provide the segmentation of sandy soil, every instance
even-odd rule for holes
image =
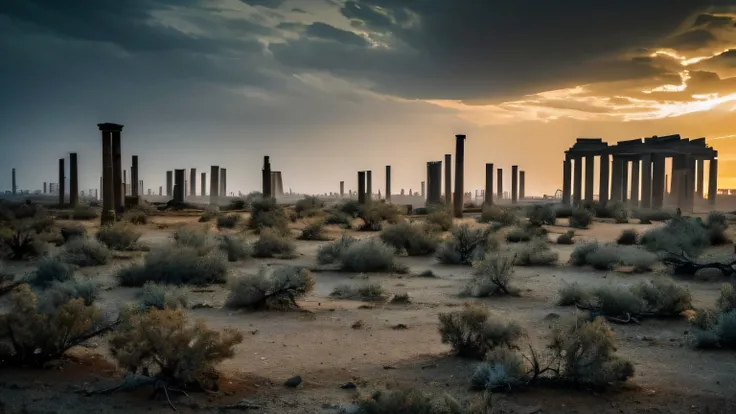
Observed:
[[[335,272],[314,272],[317,283],[314,292],[300,303],[313,314],[294,312],[234,312],[221,308],[227,293],[225,287],[212,287],[213,292],[191,293],[192,303],[207,303],[214,308],[191,310],[192,317],[204,319],[210,327],[235,327],[246,333],[245,341],[237,348],[236,357],[220,367],[226,377],[220,395],[177,396],[175,402],[180,412],[220,412],[217,407],[246,399],[262,407],[247,412],[278,413],[314,413],[333,412],[342,404],[349,404],[358,395],[392,384],[411,384],[432,393],[447,393],[461,399],[480,397],[467,390],[467,380],[476,363],[448,356],[449,347],[441,342],[437,330],[437,314],[457,309],[465,301],[457,295],[471,276],[469,267],[439,265],[433,258],[400,258],[415,275],[429,268],[437,277],[380,274],[358,275]],[[620,354],[635,363],[636,375],[625,389],[603,394],[582,390],[538,389],[495,397],[494,412],[512,413],[736,413],[736,353],[695,351],[689,343],[689,324],[683,320],[646,320],[640,325],[615,326]],[[33,413],[124,412],[170,412],[164,400],[151,401],[146,392],[126,393],[89,397],[83,391],[113,385],[120,374],[107,357],[103,339],[95,339],[89,347],[74,350],[72,359],[56,369],[0,372],[0,405],[9,413],[21,412],[22,407]],[[524,327],[535,343],[549,331],[549,313],[567,315],[576,311],[555,306],[556,292],[565,283],[577,282],[590,286],[610,284],[628,285],[654,276],[581,269],[563,265],[546,268],[516,268],[516,278],[522,297],[482,299],[498,318],[516,321]],[[403,305],[384,304],[367,307],[362,302],[330,300],[329,294],[338,284],[358,284],[378,281],[392,293],[409,292],[412,303]],[[134,299],[138,289],[114,287],[113,271],[132,262],[139,254],[121,254],[111,265],[82,270],[102,281],[106,287],[99,304],[110,311]],[[169,242],[170,233],[178,226],[195,224],[196,217],[178,216],[154,217],[152,223],[144,227],[143,243],[153,246]],[[614,240],[624,228],[647,229],[650,225],[596,223],[588,230],[576,231],[577,239]],[[691,290],[696,306],[713,306],[720,284],[679,280]],[[322,243],[297,241],[299,257],[287,263],[315,267],[317,250]],[[283,261],[251,259],[231,266],[233,274],[253,272],[262,264]],[[6,264],[4,271],[21,275],[34,269],[34,263]],[[297,389],[283,387],[284,380],[299,374],[304,380]],[[554,246],[564,264],[575,246]],[[549,226],[550,238],[567,231],[562,219],[559,226]],[[357,390],[343,390],[339,386],[347,382],[357,383]],[[364,329],[354,329],[350,326],[361,319]],[[396,324],[407,324],[408,330],[392,329]],[[376,233],[354,233],[359,237],[373,237]],[[340,229],[330,229],[332,236],[339,237]],[[730,245],[721,250],[731,252]]]

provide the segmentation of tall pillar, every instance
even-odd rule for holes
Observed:
[[[651,154],[643,154],[641,157],[641,181],[640,204],[640,208],[651,208],[652,204],[652,158]]]
[[[503,200],[503,168],[496,168],[496,197],[499,201]]]
[[[386,179],[385,188],[385,200],[388,202],[392,201],[391,200],[391,166],[387,164],[385,172],[385,181]],[[341,197],[342,195],[342,186],[341,184]]]
[[[188,194],[192,197],[196,197],[196,168],[192,168],[191,170],[190,168],[190,178],[189,182],[190,188],[190,194]]]
[[[664,203],[665,181],[665,156],[662,154],[653,154],[652,191],[652,208],[657,209],[661,209]]]
[[[522,200],[525,198],[525,171],[519,171],[519,199]]]
[[[112,131],[112,179],[113,181],[112,186],[114,197],[115,211],[118,213],[122,213],[124,208],[123,191],[123,172],[122,151],[120,141],[120,133],[122,132],[122,128]]]
[[[368,170],[364,173],[366,173],[366,179],[365,198],[366,202],[369,203],[372,201],[372,170]]]
[[[621,181],[621,200],[624,204],[628,202],[629,194],[629,175],[629,171],[628,167],[629,161],[626,159],[622,160]]]
[[[598,199],[600,204],[605,205],[608,203],[610,196],[609,186],[610,172],[610,154],[601,154],[599,160],[599,195]]]
[[[270,156],[264,156],[264,161],[262,171],[262,192],[264,197],[272,197],[271,180],[271,173]]]
[[[167,171],[166,174],[166,196],[169,197],[173,197],[173,171]]]
[[[670,200],[676,204],[681,208],[680,201],[680,195],[682,187],[681,178],[679,171],[684,168],[684,160],[682,155],[676,155],[672,157],[670,173]]]
[[[46,194],[47,192],[47,182],[43,182],[43,194]]]
[[[227,170],[224,168],[220,168],[220,187],[219,196],[222,197],[227,197]]]
[[[696,198],[701,201],[704,197],[704,164],[705,160],[701,158],[696,160]]]
[[[162,196],[163,196],[163,187],[161,186],[159,186],[159,194],[157,195]]]
[[[613,157],[611,179],[611,191],[610,200],[615,202],[618,201],[622,201],[622,176],[623,162],[620,156],[614,155]]]
[[[206,172],[202,172],[201,174],[200,181],[201,189],[200,193],[202,197],[206,196]]]
[[[64,158],[61,158],[58,165],[59,169],[58,173],[59,177],[58,176],[59,186],[59,206],[64,205],[65,199],[65,162]]]
[[[445,195],[445,203],[447,207],[450,207],[452,203],[452,183],[451,179],[452,179],[451,159],[451,154],[445,154],[445,165],[444,170],[445,180],[444,185],[445,185],[444,189]]]
[[[133,154],[131,164],[131,172],[132,196],[135,197],[142,196],[143,194],[141,188],[141,181],[139,180],[138,167],[138,156],[134,155]]]
[[[563,162],[563,174],[562,197],[562,205],[570,205],[571,201],[571,183],[572,169],[571,160],[567,154]]]
[[[343,198],[344,196],[344,181],[340,181],[340,198]]]
[[[708,198],[708,202],[711,208],[715,208],[716,202],[717,187],[718,165],[718,157],[717,152],[713,152],[716,154],[711,159],[709,164],[709,179]]]
[[[439,204],[441,201],[441,192],[442,188],[441,184],[442,172],[442,161],[434,161],[428,163],[428,172],[426,186],[427,184],[427,204]]]
[[[217,204],[219,199],[219,193],[220,185],[219,187],[220,170],[219,166],[211,166],[210,179],[210,204]]]
[[[581,205],[582,195],[582,156],[577,156],[573,158],[574,165],[573,176],[573,205],[577,207]]]
[[[687,212],[693,212],[694,208],[695,192],[695,184],[696,162],[695,158],[691,154],[685,155],[686,179],[685,177],[686,182],[684,186],[685,192],[685,207]]]
[[[485,194],[484,205],[493,205],[493,181],[494,163],[486,163],[485,168]]]
[[[425,181],[421,181],[421,197],[425,199],[426,201],[425,185]]]
[[[518,200],[518,166],[513,164],[512,169],[512,177],[511,182],[512,188],[511,192],[512,204],[517,204]]]
[[[359,171],[358,174],[358,202],[360,205],[364,205],[366,203],[366,199],[365,195],[366,189],[365,183],[366,179],[366,175],[365,171]]]
[[[466,137],[465,135],[456,135],[455,175],[454,198],[453,213],[456,218],[462,218],[463,214],[464,188],[464,144]]]
[[[631,189],[631,194],[629,202],[630,206],[639,207],[640,169],[640,161],[637,157],[637,159],[632,160],[631,177],[630,181]]]
[[[594,154],[590,154],[585,157],[585,201],[591,203],[594,201],[594,185],[595,171],[594,173],[595,156]]]
[[[177,203],[184,203],[185,177],[185,169],[176,169],[174,172],[174,179],[175,183],[174,188],[174,201]]]
[[[123,179],[122,183],[123,198],[128,195],[128,187],[127,174],[127,170],[125,169],[123,169]]]
[[[69,191],[70,197],[70,206],[73,208],[79,206],[79,196],[78,173],[78,164],[77,153],[70,153],[70,163],[69,167],[70,171]]]
[[[14,167],[12,170],[12,194],[15,195],[16,195],[17,191],[16,176],[16,170]]]

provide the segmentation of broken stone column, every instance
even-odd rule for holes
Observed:
[[[340,198],[343,198],[344,196],[344,181],[340,181]]]
[[[451,206],[452,202],[452,177],[451,161],[452,157],[451,154],[445,154],[444,158],[445,164],[444,170],[445,178],[444,176],[445,182],[445,189],[444,187],[445,195],[445,203],[447,207]]]
[[[639,197],[640,175],[640,160],[635,158],[632,162],[631,175],[630,182],[631,190],[631,194],[629,202],[631,206],[638,207],[639,203]]]
[[[195,198],[196,194],[196,168],[192,168],[191,170],[190,168],[190,178],[189,182],[190,188],[190,196]]]
[[[386,166],[385,179],[386,180],[385,187],[385,200],[388,202],[392,201],[391,200],[391,167],[392,166],[388,165]]]
[[[519,171],[519,199],[522,200],[525,198],[525,171]]]
[[[203,172],[201,174],[201,181],[200,186],[201,184],[201,189],[200,193],[202,197],[206,196],[206,174],[207,173]]]
[[[127,196],[128,194],[127,174],[127,170],[123,169],[123,183],[122,187],[123,191],[123,197]]]
[[[498,200],[503,200],[504,196],[503,187],[503,172],[502,168],[498,168],[497,171],[497,176],[496,183],[497,191],[496,195]]]
[[[175,169],[174,172],[174,202],[180,204],[184,204],[185,195],[184,197],[185,191],[185,169]]]
[[[571,199],[571,185],[572,167],[570,158],[566,154],[565,160],[563,160],[563,174],[562,197],[562,201],[563,205],[570,205]]]
[[[599,162],[600,162],[599,169],[599,195],[598,200],[602,205],[606,205],[609,201],[609,197],[610,162],[610,158],[609,154],[601,154]]]
[[[222,197],[227,197],[227,171],[225,168],[221,168],[220,171],[220,185],[221,187],[219,195]]]
[[[366,174],[365,171],[359,171],[358,174],[358,202],[361,206],[362,205],[366,203],[366,194],[365,196],[366,188],[365,182],[366,178]]]
[[[718,157],[716,151],[712,159],[711,157],[709,168],[709,181],[708,198],[708,202],[711,208],[715,208],[716,202],[717,187],[718,169]]]
[[[661,209],[664,203],[665,181],[665,155],[661,154],[653,154],[652,173],[652,208],[657,209]]]
[[[262,190],[263,196],[267,198],[272,197],[271,178],[271,169],[270,160],[269,156],[264,156],[264,160],[262,172]]]
[[[17,194],[16,172],[16,170],[14,167],[12,170],[12,194],[15,195]]]
[[[124,207],[123,182],[122,182],[121,137],[122,125],[121,128],[112,131],[112,144],[113,178],[114,207],[117,214],[123,213]]]
[[[132,193],[132,197],[138,197],[142,196],[141,181],[139,178],[139,173],[138,158],[137,154],[132,156],[131,177],[131,183],[133,184]]]
[[[217,205],[219,200],[219,191],[220,185],[219,187],[220,170],[219,166],[211,166],[210,179],[210,203]]]
[[[467,135],[456,135],[455,173],[455,177],[453,214],[457,218],[463,218],[464,194],[464,143]]]
[[[173,171],[167,171],[166,174],[166,196],[169,197],[173,197],[173,184],[174,186],[173,179]]]
[[[79,196],[78,173],[78,164],[77,153],[70,153],[70,163],[69,167],[70,171],[69,191],[70,197],[70,205],[73,209],[79,206]]]
[[[426,186],[427,196],[427,204],[441,204],[442,178],[442,161],[434,161],[428,163],[428,173]]]
[[[59,191],[58,193],[59,197],[59,206],[64,205],[65,199],[65,161],[62,157],[59,161],[59,169],[58,173]]]
[[[366,173],[366,182],[365,197],[366,203],[370,203],[372,200],[372,170],[367,170]]]
[[[47,194],[47,182],[44,182],[43,185],[43,194]]]
[[[485,187],[484,196],[485,194],[484,203],[486,205],[493,205],[493,181],[494,163],[485,163]]]
[[[641,168],[642,174],[641,181],[640,204],[641,208],[651,208],[652,200],[652,158],[651,154],[643,154],[641,157]]]
[[[693,212],[694,208],[695,192],[695,179],[696,165],[695,158],[690,154],[685,155],[685,168],[686,168],[684,189],[685,191],[685,211],[689,212]]]
[[[518,166],[513,164],[512,169],[512,188],[511,192],[512,204],[517,204],[518,200]]]
[[[157,195],[162,196],[163,196],[163,187],[161,186],[159,186],[159,194]]]
[[[573,205],[577,207],[581,205],[582,197],[582,168],[583,164],[582,161],[582,157],[578,155],[574,157],[573,184]]]

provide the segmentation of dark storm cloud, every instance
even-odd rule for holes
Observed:
[[[253,6],[259,6],[267,8],[276,9],[284,4],[285,0],[239,0],[243,3]]]
[[[623,0],[612,2],[593,2],[586,0],[543,2],[532,0],[505,1],[449,0],[348,0],[340,10],[355,29],[365,31],[386,43],[387,47],[344,47],[303,38],[270,45],[270,49],[281,62],[297,68],[323,70],[345,77],[371,81],[377,90],[410,98],[449,99],[500,98],[587,83],[655,76],[663,71],[646,61],[619,60],[621,53],[656,46],[667,36],[673,33],[690,17],[705,10],[710,3],[704,0]],[[704,42],[695,35],[682,39],[691,42]]]
[[[316,22],[307,26],[305,32],[307,36],[328,40],[333,40],[343,44],[367,47],[368,43],[366,39],[352,32],[336,28],[333,26],[320,22]]]

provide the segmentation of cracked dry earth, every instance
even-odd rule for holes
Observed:
[[[415,275],[430,269],[437,277],[380,274],[356,275],[338,272],[315,272],[316,288],[300,305],[311,312],[235,312],[221,308],[228,291],[222,285],[191,293],[191,303],[205,303],[211,306],[189,311],[192,317],[204,319],[210,328],[235,327],[245,333],[245,341],[237,347],[236,356],[219,367],[224,377],[219,395],[171,396],[179,412],[213,413],[226,411],[220,407],[247,399],[253,406],[228,412],[269,413],[333,413],[362,395],[387,385],[407,384],[438,395],[449,394],[461,400],[480,397],[468,390],[468,379],[476,363],[447,355],[450,347],[441,343],[437,328],[437,314],[457,309],[465,301],[457,294],[472,276],[469,267],[439,265],[434,258],[400,258]],[[736,413],[736,352],[696,351],[689,343],[689,323],[679,320],[644,320],[641,325],[614,325],[620,355],[634,362],[636,375],[625,388],[603,394],[584,390],[542,388],[494,396],[494,413]],[[134,413],[171,412],[165,400],[150,400],[150,390],[87,397],[84,391],[109,387],[122,375],[107,354],[103,339],[95,339],[92,343],[74,350],[68,361],[44,370],[0,370],[0,400],[5,413]],[[556,292],[563,284],[577,281],[585,285],[633,284],[653,275],[596,271],[564,265],[575,246],[552,246],[560,255],[560,265],[553,267],[516,267],[516,285],[522,289],[522,297],[477,299],[488,305],[496,317],[516,321],[526,329],[533,342],[540,342],[549,330],[548,314],[569,315],[576,310],[555,306]],[[329,299],[329,294],[337,284],[358,284],[378,281],[391,293],[409,292],[411,304],[375,304]],[[138,289],[117,287],[111,274],[138,258],[120,254],[111,265],[81,270],[101,280],[107,286],[98,304],[113,312],[119,305],[133,300]],[[196,224],[198,215],[156,216],[143,230],[142,242],[152,246],[168,242],[174,227]],[[297,241],[299,257],[289,261],[252,259],[231,265],[233,274],[253,272],[263,263],[287,262],[296,265],[314,267],[320,242]],[[588,230],[577,231],[576,240],[593,239],[612,242],[627,227],[643,231],[650,225],[619,225],[597,222]],[[677,280],[690,288],[696,306],[714,306],[720,283]],[[7,264],[4,271],[22,275],[34,269],[34,263]],[[298,388],[285,388],[284,380],[299,375],[303,381]],[[550,238],[566,231],[567,227],[549,226]],[[352,381],[357,387],[342,390],[341,385]],[[358,237],[374,237],[377,233],[353,233]],[[340,229],[330,228],[331,237],[339,237]],[[407,329],[393,329],[397,324],[405,324]],[[362,320],[362,329],[351,327]],[[93,232],[96,223],[87,222]]]

